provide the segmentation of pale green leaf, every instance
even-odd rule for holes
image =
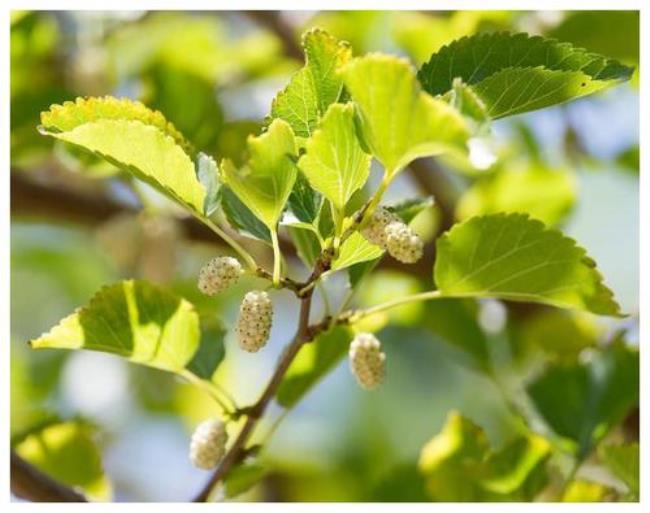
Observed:
[[[476,181],[462,196],[457,206],[456,216],[462,220],[478,215],[505,212],[516,212],[527,213],[532,217],[540,220],[549,225],[554,225],[561,221],[568,214],[576,199],[576,181],[573,175],[563,170],[554,170],[539,166],[533,166],[526,169],[511,168],[500,170]]]
[[[460,78],[455,78],[452,84],[452,88],[444,97],[451,105],[464,115],[474,121],[478,128],[488,122],[490,118],[487,107],[483,99],[477,95],[475,91],[469,86],[463,82]]]
[[[276,226],[291,192],[297,175],[297,169],[293,160],[296,156],[296,143],[291,127],[284,121],[277,119],[271,123],[266,132],[259,136],[248,138],[249,161],[238,170],[230,160],[223,160],[221,166],[221,178],[247,207],[272,231],[276,229]]]
[[[358,108],[360,128],[365,142],[371,152],[385,167],[389,175],[393,175],[417,158],[445,153],[450,151],[464,153],[469,132],[463,116],[446,102],[432,97],[421,91],[413,69],[407,61],[395,57],[379,54],[371,54],[362,58],[353,59],[343,70],[346,87]]]
[[[318,126],[318,128],[307,141],[305,146],[306,152],[301,158],[298,165],[309,181],[312,187],[329,199],[337,210],[342,211],[353,193],[364,185],[369,175],[371,157],[363,151],[357,138],[354,119],[354,106],[350,104],[332,104]]]
[[[369,242],[358,232],[354,232],[341,244],[337,258],[332,262],[332,270],[335,271],[363,262],[373,260],[380,257],[384,252],[381,248]]]
[[[111,483],[103,471],[100,452],[93,439],[91,427],[78,422],[63,422],[49,425],[31,433],[17,443],[14,448],[17,454],[43,472],[64,485],[79,489],[90,499],[100,501],[109,501],[112,496],[112,487]]]
[[[160,191],[202,215],[204,207],[205,190],[197,178],[189,147],[174,128],[159,112],[151,111],[138,102],[108,98],[79,99],[76,103],[66,102],[63,106],[55,105],[41,115],[41,133],[81,147],[107,160],[113,164],[131,173]]]
[[[85,349],[111,353],[125,358],[133,362],[175,372],[182,373],[200,348],[200,334],[198,314],[189,302],[147,282],[128,280],[102,288],[90,301],[88,305],[65,318],[48,332],[29,342],[32,348]]]
[[[291,408],[325,375],[341,360],[346,353],[353,336],[349,328],[341,326],[337,326],[321,334],[312,342],[303,346],[289,368],[278,390],[277,400],[280,405],[286,408]]]
[[[307,137],[311,135],[319,120],[325,113],[329,105],[339,100],[343,89],[340,69],[349,59],[351,55],[351,50],[347,42],[339,41],[321,29],[314,29],[305,33],[303,37],[303,44],[306,60],[305,66],[293,76],[288,86],[276,96],[272,103],[271,118],[280,118],[289,123],[297,136],[302,137]]]
[[[425,90],[433,95],[443,95],[452,89],[454,79],[459,78],[471,86],[487,107],[490,117],[495,118],[533,110],[560,103],[595,92],[630,78],[633,70],[621,63],[556,40],[521,33],[515,34],[500,32],[466,37],[453,42],[432,55],[429,61],[420,68],[418,76]]]
[[[496,214],[472,218],[456,226],[437,240],[437,255],[434,272],[435,282],[443,295],[461,297],[494,297],[517,301],[539,302],[565,308],[581,309],[604,315],[619,315],[619,307],[613,298],[612,292],[605,286],[593,260],[571,239],[558,231],[546,228],[543,223],[521,214]]]
[[[638,499],[640,490],[639,474],[640,460],[640,451],[638,442],[620,446],[608,445],[601,445],[598,452],[600,458],[613,473],[627,485],[632,498]]]
[[[203,211],[204,215],[209,217],[217,208],[219,204],[219,198],[220,186],[218,176],[218,169],[216,163],[213,158],[203,153],[197,154],[197,176],[200,182],[204,187],[206,192]]]

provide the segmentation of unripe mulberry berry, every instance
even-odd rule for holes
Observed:
[[[387,249],[386,242],[387,244],[385,230],[388,225],[394,222],[401,222],[398,216],[383,207],[379,207],[374,213],[369,223],[362,231],[362,235],[370,242],[384,249]]]
[[[361,387],[368,390],[374,389],[380,385],[383,380],[385,369],[385,353],[381,352],[381,346],[379,341],[374,335],[367,333],[359,333],[350,344],[349,355],[351,369]]]
[[[390,255],[401,262],[409,264],[417,261],[422,257],[423,251],[423,242],[419,236],[407,225],[400,221],[390,223],[385,229],[386,241],[386,248]]]
[[[191,438],[190,447],[190,458],[194,466],[207,470],[214,468],[224,456],[227,437],[225,426],[220,420],[214,419],[208,419],[197,426]]]
[[[272,324],[273,308],[271,300],[266,292],[262,291],[251,291],[246,294],[240,306],[239,318],[237,322],[236,331],[240,347],[246,351],[251,352],[256,352],[262,348],[266,343],[269,337]]]
[[[232,257],[224,256],[219,257],[215,257],[202,267],[199,273],[198,286],[199,290],[203,293],[210,296],[223,291],[235,284],[238,280],[243,271],[241,265],[238,260]]]

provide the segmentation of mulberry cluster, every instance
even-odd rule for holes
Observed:
[[[391,222],[385,229],[386,241],[386,247],[390,255],[399,261],[408,264],[417,262],[422,257],[423,251],[423,241],[410,227],[402,222]]]
[[[379,341],[374,335],[367,333],[359,333],[350,344],[349,355],[351,369],[361,387],[367,390],[372,390],[378,387],[383,380],[385,369],[385,353],[381,352],[381,346]]]
[[[198,287],[201,292],[209,296],[222,292],[236,283],[243,271],[241,265],[238,260],[232,257],[222,256],[220,257],[215,257],[202,267],[199,273]]]
[[[265,345],[269,337],[272,324],[273,308],[271,300],[266,292],[262,291],[251,291],[246,294],[240,306],[239,317],[237,321],[236,331],[240,347],[246,351],[251,352],[257,352]]]
[[[379,246],[396,259],[404,263],[413,263],[417,261],[422,257],[423,249],[423,242],[419,236],[406,224],[396,215],[383,207],[379,207],[376,211],[367,227],[362,230],[362,235],[370,242]]]
[[[207,470],[214,468],[224,456],[227,439],[227,435],[224,424],[220,420],[214,419],[208,419],[197,426],[191,438],[190,447],[190,459],[195,467]]]

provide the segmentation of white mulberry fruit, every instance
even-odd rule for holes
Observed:
[[[385,230],[388,225],[394,222],[401,222],[399,217],[384,207],[379,207],[374,213],[369,223],[361,232],[364,237],[370,242],[384,249],[387,249],[387,243]]]
[[[263,291],[251,291],[246,294],[240,306],[239,318],[237,322],[236,331],[240,347],[246,351],[251,352],[257,352],[265,345],[269,337],[272,324],[273,306],[269,295]]]
[[[379,341],[374,335],[367,333],[359,333],[350,344],[349,355],[351,369],[361,387],[367,390],[372,390],[378,387],[383,380],[385,371],[385,353],[381,352],[381,346]]]
[[[386,244],[386,248],[390,255],[401,262],[409,264],[416,262],[422,257],[423,251],[423,241],[410,227],[401,221],[391,223],[385,228]]]
[[[224,456],[227,437],[225,426],[220,420],[214,419],[208,419],[199,424],[192,435],[190,445],[190,458],[194,466],[207,470],[214,468]]]
[[[224,256],[219,257],[215,257],[202,267],[199,273],[198,286],[199,290],[203,293],[210,296],[222,292],[236,283],[243,272],[241,265],[238,260],[232,257]]]

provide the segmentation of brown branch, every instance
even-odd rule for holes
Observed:
[[[20,498],[34,502],[87,502],[85,497],[71,488],[64,485],[56,481],[27,462],[12,450],[11,452],[10,475],[12,494]]]
[[[200,493],[195,497],[194,502],[206,502],[216,484],[226,476],[233,466],[240,462],[247,454],[245,446],[249,438],[268,405],[274,397],[290,365],[303,345],[312,340],[315,332],[310,328],[309,319],[311,308],[311,301],[313,289],[310,289],[301,300],[298,328],[293,340],[286,348],[279,363],[261,396],[255,404],[244,411],[247,416],[246,421],[235,441],[226,454],[224,458]]]
[[[290,57],[302,62],[304,58],[302,49],[299,44],[295,35],[293,27],[283,19],[279,13],[275,11],[254,10],[248,11],[241,11],[247,16],[259,25],[264,27],[273,32],[279,38],[283,45],[285,54]]]

